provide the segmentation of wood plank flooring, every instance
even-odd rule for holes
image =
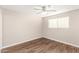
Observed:
[[[2,48],[2,53],[79,53],[79,48],[74,47],[69,45],[58,42],[48,39],[44,38],[41,38],[27,42],[25,42],[25,43],[14,46],[3,49]]]

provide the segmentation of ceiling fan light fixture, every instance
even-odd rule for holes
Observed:
[[[43,5],[45,6],[40,6],[36,8],[33,9],[37,11],[42,11],[38,13],[47,12],[55,12],[57,11],[50,6],[52,5]]]

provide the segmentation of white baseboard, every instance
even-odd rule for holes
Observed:
[[[44,37],[45,38],[52,40],[63,43],[69,45],[79,48],[79,45],[73,44],[68,42],[62,41],[55,39],[54,38]]]
[[[40,38],[42,37],[35,37],[37,38],[28,39],[30,40],[23,41],[16,43],[6,46],[2,47],[1,49],[2,49],[13,46],[24,43],[25,42],[27,42],[33,40]]]
[[[24,41],[16,43],[6,46],[2,47],[2,49],[5,48],[13,46],[24,43],[25,42],[27,42],[33,40],[40,38],[42,37],[35,37],[37,38],[33,38],[27,41]],[[43,37],[51,40],[53,40],[59,42],[66,44],[79,48],[79,46],[74,44],[62,41],[55,39],[47,37]]]

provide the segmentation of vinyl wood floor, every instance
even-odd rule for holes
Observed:
[[[58,42],[48,39],[44,38],[41,38],[27,42],[25,42],[25,43],[14,46],[3,49],[2,48],[2,53],[79,53],[79,48],[78,48],[68,45]]]

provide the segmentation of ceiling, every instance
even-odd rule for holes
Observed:
[[[23,13],[28,13],[26,14],[31,13],[36,13],[34,9],[34,8],[40,6],[38,5],[1,5],[0,7],[6,9],[18,12]],[[49,13],[45,12],[40,14],[41,17],[44,17],[57,14],[69,11],[79,9],[79,5],[54,5],[53,4],[52,9],[56,10],[56,12],[47,12]]]

